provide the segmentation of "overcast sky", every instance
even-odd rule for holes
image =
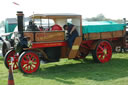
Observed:
[[[33,12],[36,13],[74,13],[83,15],[84,18],[90,17],[94,17],[98,14],[102,14],[101,13],[105,15],[105,17],[115,19],[121,19],[125,17],[128,19],[128,0],[1,0],[0,5],[0,21],[6,18],[11,17],[16,17],[16,11],[21,10],[23,11],[26,17],[33,14]],[[16,5],[12,3],[15,2],[19,4],[20,5]]]

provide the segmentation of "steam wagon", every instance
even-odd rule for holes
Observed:
[[[5,58],[5,65],[8,69],[11,62],[12,60],[13,65],[13,69],[20,69],[21,72],[29,74],[35,72],[39,69],[40,64],[40,60],[46,63],[55,62],[59,61],[61,58],[76,59],[83,59],[90,53],[92,53],[93,58],[95,62],[101,63],[105,63],[109,61],[110,60],[112,56],[112,52],[113,48],[116,48],[116,46],[120,46],[124,48],[128,48],[127,39],[128,37],[126,33],[126,24],[116,24],[96,25],[88,25],[82,26],[82,17],[81,15],[73,14],[35,14],[29,17],[33,20],[32,21],[36,22],[35,25],[38,29],[34,30],[33,27],[30,27],[29,30],[23,27],[23,16],[24,16],[23,12],[17,12],[18,28],[18,32],[14,32],[15,37],[14,40],[14,46],[6,53]],[[69,22],[75,25],[79,36],[75,38],[73,45],[71,49],[69,49],[67,41],[67,35],[66,30],[63,29],[63,26]]]

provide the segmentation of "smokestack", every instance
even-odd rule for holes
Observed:
[[[17,16],[18,28],[19,35],[20,34],[22,35],[19,37],[23,37],[23,19],[24,15],[22,11],[17,11]]]

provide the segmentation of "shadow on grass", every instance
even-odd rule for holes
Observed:
[[[100,64],[92,63],[92,61],[90,60],[86,60],[86,62],[71,64],[56,65],[48,67],[43,67],[43,66],[42,64],[38,72],[35,73],[31,75],[25,75],[23,76],[30,77],[40,77],[46,79],[50,79],[54,80],[68,84],[74,84],[74,82],[70,79],[79,79],[83,78],[91,80],[101,81],[112,80],[128,76],[128,59],[121,59],[115,58],[113,59],[109,62],[104,64]]]

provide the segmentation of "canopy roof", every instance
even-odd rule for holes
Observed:
[[[39,19],[52,19],[61,18],[59,19],[64,18],[80,18],[81,16],[82,15],[74,14],[65,13],[67,14],[58,13],[54,13],[56,14],[35,14],[30,16],[30,18]]]

